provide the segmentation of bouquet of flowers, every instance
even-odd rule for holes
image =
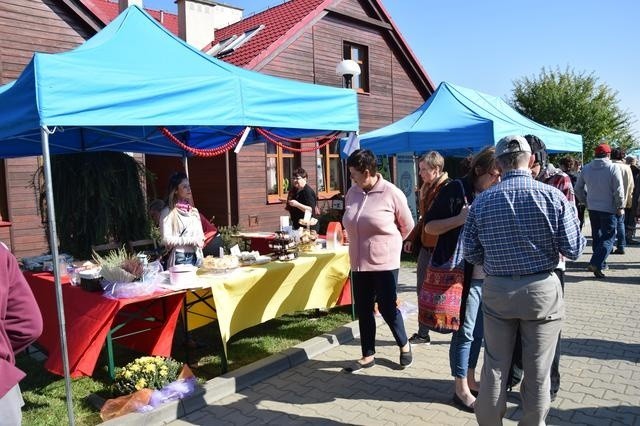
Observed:
[[[147,412],[167,402],[185,398],[192,394],[196,387],[197,380],[187,365],[182,366],[179,362],[171,358],[166,358],[158,356],[142,356],[117,371],[115,381],[112,387],[113,393],[123,395],[106,400],[100,412],[100,417],[105,421],[133,412]]]
[[[171,358],[166,358],[158,356],[144,356],[136,359],[117,371],[113,389],[114,393],[120,395],[129,394],[144,388],[154,389],[158,390],[177,379],[182,368],[182,364]]]

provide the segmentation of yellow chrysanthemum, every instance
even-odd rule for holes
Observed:
[[[143,378],[142,378],[138,380],[135,386],[136,389],[139,390],[143,389],[146,385],[147,384],[145,379]]]

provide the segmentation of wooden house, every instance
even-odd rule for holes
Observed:
[[[344,59],[352,59],[359,63],[362,73],[351,81],[358,94],[361,133],[386,125],[408,114],[425,101],[436,89],[379,0],[292,0],[242,19],[242,9],[209,0],[178,0],[178,14],[146,10],[171,31],[204,52],[235,65],[263,73],[312,83],[341,87],[344,83],[342,77],[336,74],[336,65]],[[189,158],[188,168],[196,205],[219,225],[238,224],[243,230],[272,230],[278,227],[280,215],[286,214],[283,202],[292,170],[300,165],[309,173],[309,183],[317,192],[320,200],[327,200],[339,194],[345,180],[335,143],[318,151],[294,153],[269,143],[244,146],[240,152],[213,158]],[[142,5],[140,0],[122,0],[118,3],[106,0],[5,0],[0,10],[0,76],[4,84],[16,78],[35,51],[57,52],[70,49],[81,43],[117,16],[119,10],[129,4]],[[10,244],[17,256],[47,252],[46,240],[31,179],[41,159],[37,158],[4,159],[0,173],[0,213],[8,225],[0,228],[0,239]],[[157,180],[149,185],[149,197],[163,197],[168,175],[184,166],[182,159],[147,155],[145,159],[146,166],[157,175]],[[225,102],[213,98],[210,102]]]

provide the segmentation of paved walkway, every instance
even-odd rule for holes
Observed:
[[[360,349],[356,322],[344,327],[334,334],[311,340],[289,351],[208,382],[203,391],[189,400],[168,405],[145,415],[135,414],[121,418],[114,424],[227,425],[351,424],[358,425],[476,425],[474,415],[460,411],[451,405],[453,382],[449,372],[448,352],[450,336],[433,333],[431,346],[414,346],[414,364],[404,371],[398,368],[398,351],[387,325],[379,322],[376,366],[358,374],[346,374],[340,371],[351,360],[359,358]],[[548,425],[640,425],[640,315],[638,311],[640,284],[640,247],[628,247],[625,255],[610,255],[606,280],[597,280],[585,268],[591,252],[590,246],[578,261],[568,265],[566,281],[567,318],[564,326],[561,366],[561,390],[547,418]],[[405,306],[415,305],[415,269],[401,269],[399,295]],[[510,394],[506,425],[515,424],[521,415],[517,391]],[[408,334],[416,331],[417,315],[411,312],[405,319]]]

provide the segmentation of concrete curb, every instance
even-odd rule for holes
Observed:
[[[331,332],[315,337],[286,350],[250,364],[210,380],[195,390],[194,394],[185,399],[164,404],[151,411],[144,413],[132,413],[106,421],[102,425],[134,426],[151,425],[161,425],[178,419],[205,407],[210,403],[226,397],[305,362],[332,348],[351,341],[359,336],[358,321],[353,321]]]

